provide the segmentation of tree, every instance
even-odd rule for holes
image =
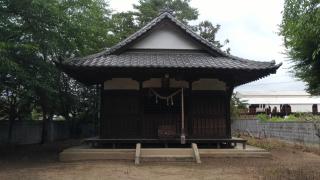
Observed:
[[[21,114],[28,114],[28,112],[23,112],[20,110],[28,110],[27,105],[29,108],[32,104],[32,98],[33,94],[30,87],[33,83],[31,76],[32,77],[27,69],[31,61],[27,57],[31,56],[35,46],[31,43],[25,43],[26,36],[24,35],[21,37],[16,34],[23,34],[22,29],[19,28],[20,24],[20,19],[9,15],[10,12],[6,11],[2,8],[5,6],[0,6],[1,10],[1,14],[0,18],[2,26],[0,26],[1,33],[0,38],[0,104],[0,108],[1,116],[9,118],[8,131],[8,137],[7,141],[10,143],[11,139],[14,121],[15,120],[20,117]]]
[[[196,20],[197,19],[199,14],[197,9],[190,6],[190,0],[139,0],[139,3],[134,5],[133,6],[136,11],[137,21],[137,22],[140,28],[141,27],[152,20],[154,18],[155,18],[164,7],[168,7],[173,10],[174,10],[174,15],[180,20],[185,23],[187,23],[192,20]]]
[[[77,0],[73,1],[67,0],[54,0],[50,1],[36,0],[0,0],[0,29],[1,33],[0,40],[0,82],[1,104],[7,104],[6,108],[0,107],[1,112],[8,114],[11,123],[16,119],[20,109],[25,109],[31,113],[32,108],[19,108],[25,106],[25,100],[33,100],[28,104],[41,107],[43,123],[43,131],[42,141],[44,142],[46,138],[46,126],[55,113],[64,115],[66,119],[70,119],[71,108],[61,108],[65,102],[74,103],[71,107],[78,107],[78,103],[76,99],[77,95],[69,93],[74,91],[80,94],[80,91],[91,91],[86,87],[75,90],[70,90],[69,82],[70,78],[62,78],[63,74],[54,64],[60,57],[67,58],[75,56],[82,56],[96,52],[109,45],[111,37],[108,34],[110,15],[107,4],[102,0]],[[69,101],[56,97],[72,98],[76,101]],[[10,125],[9,129],[12,129],[12,125]],[[83,101],[80,103],[87,103]]]
[[[293,63],[293,71],[296,76],[307,83],[307,91],[314,95],[320,95],[320,4],[319,0],[285,0],[283,14],[283,18],[282,22],[280,26],[280,33],[284,38],[284,44],[287,49],[287,54]]]
[[[108,47],[128,36],[156,16],[163,7],[167,6],[173,9],[176,17],[185,23],[198,18],[198,10],[189,6],[189,0],[142,0],[134,7],[136,11],[132,12],[118,13],[111,15],[108,5],[104,0],[52,0],[48,1],[40,0],[0,0],[0,107],[0,115],[9,119],[9,129],[8,138],[10,142],[14,121],[18,119],[29,119],[33,109],[41,110],[43,122],[42,142],[46,141],[47,131],[47,125],[54,115],[63,115],[72,128],[74,120],[84,118],[95,119],[97,112],[97,92],[96,87],[86,87],[71,79],[57,68],[53,63],[59,60],[77,56],[83,56],[101,51],[102,48]],[[211,42],[215,42],[215,35],[217,26],[209,26],[202,33],[208,33],[207,37]]]
[[[140,0],[138,3],[133,5],[135,11],[131,11],[118,13],[113,14],[110,23],[111,27],[109,33],[113,36],[112,44],[119,42],[138,30],[140,28],[157,16],[165,8],[169,8],[173,10],[173,13],[178,19],[186,24],[193,20],[197,20],[199,14],[197,9],[190,6],[190,0]],[[223,44],[216,40],[216,34],[220,28],[220,24],[214,25],[209,21],[203,21],[196,25],[189,25],[189,27],[213,44],[217,47],[221,48],[227,44],[230,40],[226,40]],[[225,52],[229,53],[230,49],[228,47]]]
[[[164,7],[169,7],[174,10],[174,14],[178,17],[177,18],[185,23],[187,23],[192,20],[196,20],[198,17],[198,13],[197,9],[193,8],[189,5],[190,0],[140,0],[137,4],[133,5],[135,11],[131,11],[118,13],[113,14],[110,23],[111,27],[109,32],[113,37],[112,44],[119,42],[135,32],[141,28],[147,23],[154,19]]]
[[[230,111],[232,120],[233,119],[239,118],[239,116],[242,110],[246,109],[247,108],[246,105],[247,107],[247,102],[245,101],[240,100],[240,98],[238,98],[236,93],[233,93],[231,97],[230,106]]]
[[[173,10],[173,14],[181,21],[186,24],[192,29],[217,47],[221,48],[229,42],[229,40],[225,40],[224,44],[220,43],[216,38],[216,34],[220,28],[220,24],[214,25],[209,21],[203,21],[196,25],[189,25],[188,23],[193,20],[197,20],[199,15],[198,10],[190,6],[190,0],[140,0],[137,4],[133,5],[135,11],[131,12],[131,11],[124,13],[119,13],[112,16],[112,21],[113,26],[112,31],[118,41],[122,40],[127,37],[150,21],[154,18],[165,8],[169,8]],[[227,47],[227,51],[229,54],[230,49]]]
[[[115,44],[126,38],[128,36],[132,34],[138,30],[138,26],[135,22],[134,13],[129,11],[130,12],[125,12],[117,13],[113,14],[111,18],[110,23],[111,26],[109,34],[111,34],[113,38],[111,43],[114,44]]]
[[[218,48],[221,48],[228,43],[229,43],[229,40],[227,38],[224,43],[225,44],[221,44],[220,41],[216,40],[216,34],[220,28],[220,25],[218,24],[214,26],[211,22],[206,20],[199,23],[199,24],[194,27],[196,31],[200,34],[200,36],[206,39],[213,44]],[[230,48],[227,48],[226,51],[228,53],[230,52]]]

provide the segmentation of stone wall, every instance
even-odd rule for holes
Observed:
[[[315,127],[314,123],[310,122],[262,122],[258,120],[234,120],[232,124],[232,129],[233,133],[246,133],[256,137],[265,138],[275,138],[295,143],[308,144],[312,145],[320,144],[320,138],[318,137],[319,129]]]

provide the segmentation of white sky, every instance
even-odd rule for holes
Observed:
[[[281,22],[281,12],[283,8],[283,0],[191,0],[191,6],[197,8],[199,11],[199,21],[208,20],[215,24],[220,24],[221,28],[217,35],[217,40],[224,42],[225,39],[229,39],[230,43],[226,46],[231,48],[231,54],[244,58],[260,61],[269,61],[274,60],[278,63],[282,62],[283,64],[277,73],[254,82],[240,86],[234,91],[297,91],[305,89],[305,84],[299,80],[295,79],[290,72],[290,64],[284,54],[285,50],[282,44],[282,38],[278,34],[279,25]],[[109,0],[110,7],[117,12],[132,10],[132,4],[137,3],[139,0]]]

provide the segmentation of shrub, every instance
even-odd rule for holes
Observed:
[[[264,114],[259,114],[256,116],[260,121],[267,122],[283,122],[294,121],[298,121],[301,120],[293,115],[293,114],[288,116],[285,118],[280,117],[276,116],[270,118],[268,115]]]

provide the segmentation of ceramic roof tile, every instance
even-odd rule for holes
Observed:
[[[136,52],[131,53],[130,52],[117,55],[111,55],[103,56],[95,58],[89,58],[73,59],[68,61],[68,65],[72,66],[85,67],[145,67],[168,68],[197,68],[230,69],[246,69],[250,70],[257,69],[268,69],[278,67],[274,62],[263,62],[244,60],[233,59],[230,57],[214,57],[207,53],[201,53],[197,52],[191,53],[171,52],[169,53],[145,52],[136,53]]]

